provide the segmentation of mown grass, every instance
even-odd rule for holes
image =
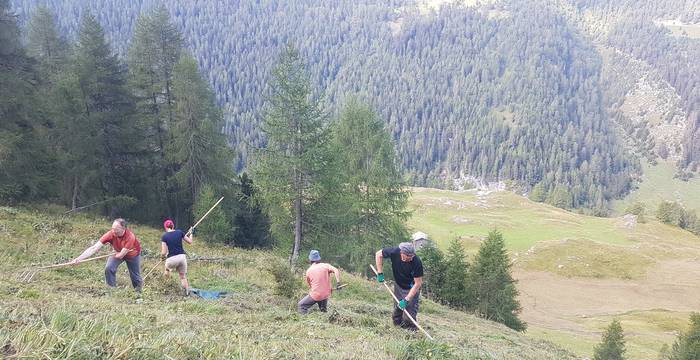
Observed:
[[[313,312],[306,317],[296,314],[296,298],[285,298],[274,295],[274,281],[267,269],[269,262],[281,260],[271,252],[242,250],[207,245],[199,239],[188,250],[191,257],[221,257],[224,261],[191,261],[189,278],[193,287],[229,291],[228,297],[215,301],[180,296],[178,281],[158,274],[146,280],[142,300],[138,300],[129,285],[125,266],[120,267],[117,289],[107,289],[104,284],[102,262],[86,263],[76,267],[39,273],[31,283],[21,283],[14,275],[30,265],[46,264],[69,260],[110,227],[109,220],[85,215],[65,216],[59,208],[21,209],[0,207],[0,270],[4,275],[0,280],[0,350],[5,358],[94,359],[438,359],[572,359],[571,354],[547,342],[533,339],[497,324],[424,300],[419,319],[436,340],[428,341],[419,333],[410,333],[393,327],[390,322],[391,303],[384,289],[377,284],[349,274],[342,274],[349,286],[335,293],[331,299],[328,313]],[[148,269],[158,261],[156,253],[160,231],[135,224],[133,228],[145,248],[143,269]]]

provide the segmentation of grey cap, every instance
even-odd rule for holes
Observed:
[[[311,250],[309,254],[309,261],[319,261],[322,259],[318,250]]]
[[[415,249],[412,243],[407,242],[403,242],[399,244],[399,246],[400,252],[406,255],[414,255],[416,254]]]

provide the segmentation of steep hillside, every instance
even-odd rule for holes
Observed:
[[[700,294],[700,238],[680,229],[662,224],[648,215],[645,224],[632,217],[600,218],[581,215],[531,201],[509,192],[455,192],[430,189],[415,189],[411,202],[414,213],[409,223],[416,230],[425,232],[443,249],[453,239],[458,238],[468,252],[474,253],[489,230],[496,228],[503,233],[512,258],[523,310],[522,316],[529,324],[528,335],[553,341],[581,356],[590,356],[602,332],[613,318],[620,318],[627,339],[630,359],[656,359],[661,345],[673,343],[675,333],[686,325],[689,312],[698,310]]]
[[[74,359],[162,359],[183,358],[289,359],[312,358],[335,359],[563,359],[574,358],[571,354],[547,342],[533,339],[497,324],[445,308],[430,301],[422,302],[419,319],[436,341],[427,341],[419,334],[409,334],[390,325],[390,301],[382,286],[349,274],[342,274],[349,286],[333,294],[327,314],[315,312],[304,318],[296,314],[296,299],[286,299],[273,294],[274,280],[268,271],[271,263],[282,260],[273,253],[207,246],[199,240],[188,249],[190,258],[210,259],[190,262],[190,280],[193,287],[228,291],[230,295],[222,300],[208,301],[179,295],[174,279],[164,280],[157,276],[147,280],[142,303],[136,303],[123,266],[118,275],[119,288],[108,292],[103,283],[103,263],[91,263],[68,269],[42,272],[30,284],[19,282],[14,275],[30,264],[47,264],[68,259],[101,234],[110,225],[107,219],[84,216],[65,216],[62,209],[31,210],[2,207],[0,211],[0,240],[3,244],[0,269],[5,276],[0,280],[0,342],[3,357],[42,357]],[[135,226],[134,231],[142,240],[146,260],[143,265],[147,270],[157,262],[155,254],[160,233],[151,227]]]

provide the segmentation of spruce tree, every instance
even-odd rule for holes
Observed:
[[[670,353],[669,360],[696,360],[700,359],[700,313],[692,313],[690,317],[690,326],[688,330],[680,334],[673,345]]]
[[[45,119],[40,116],[40,101],[36,98],[38,78],[34,61],[27,56],[21,42],[21,36],[16,16],[10,9],[9,0],[0,0],[0,202],[52,198],[57,191],[55,179],[58,172],[55,168],[54,154],[43,141],[46,137]]]
[[[596,360],[621,360],[625,359],[625,343],[623,330],[620,323],[617,319],[614,319],[606,330],[602,337],[601,343],[595,347],[593,359]]]
[[[445,257],[441,251],[432,242],[428,242],[421,248],[417,252],[423,264],[424,272],[423,284],[420,291],[433,299],[433,300],[441,302],[445,301],[441,297],[443,289],[445,285],[446,268]]]
[[[474,304],[473,308],[478,315],[488,319],[502,323],[515,330],[522,331],[526,329],[526,324],[518,318],[517,314],[522,310],[517,298],[518,292],[511,274],[511,265],[506,250],[502,234],[495,229],[488,234],[487,239],[481,244],[470,273],[471,280],[469,285],[473,287]]]
[[[186,220],[191,219],[191,206],[197,202],[197,197],[205,184],[209,184],[216,193],[228,192],[233,181],[233,155],[221,130],[223,126],[223,116],[216,104],[212,91],[198,70],[195,59],[190,54],[184,54],[174,68],[173,93],[175,104],[172,132],[172,139],[166,148],[167,160],[174,169],[174,181],[170,184],[170,191],[179,194],[180,203],[176,215]]]
[[[251,178],[244,171],[239,177],[239,188],[238,199],[241,203],[241,207],[235,218],[235,225],[236,229],[234,237],[234,245],[239,247],[250,248],[262,248],[271,246],[270,226],[268,217],[263,211],[262,207],[255,202],[256,189]]]
[[[451,243],[447,251],[445,258],[445,267],[444,282],[442,287],[439,291],[440,297],[449,305],[456,308],[465,309],[471,308],[472,302],[472,288],[470,283],[468,263],[466,261],[466,256],[462,245],[459,239],[454,239]]]
[[[180,58],[183,42],[181,34],[171,22],[169,14],[164,7],[160,6],[138,17],[128,52],[128,59],[130,75],[129,79],[137,100],[137,109],[139,114],[141,134],[147,141],[148,156],[141,171],[148,174],[143,180],[148,183],[149,190],[142,194],[144,206],[148,206],[150,213],[154,212],[160,217],[168,216],[176,217],[177,192],[172,193],[167,190],[174,174],[173,164],[169,164],[166,149],[172,140],[172,128],[174,124],[174,105],[173,86],[174,68]]]
[[[544,183],[542,182],[538,182],[532,189],[529,195],[530,200],[537,202],[544,202],[546,199],[546,188]]]

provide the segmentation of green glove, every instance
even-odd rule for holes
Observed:
[[[383,283],[385,279],[383,273],[379,273],[377,276],[377,280],[379,283]]]
[[[408,303],[405,299],[401,299],[399,302],[398,307],[403,310],[404,309],[407,307]]]

